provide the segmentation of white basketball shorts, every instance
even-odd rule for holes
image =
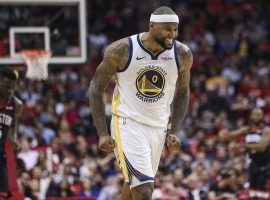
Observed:
[[[130,188],[140,185],[147,182],[154,182],[154,178],[157,171],[161,155],[166,137],[166,133],[167,127],[161,128],[153,127],[139,123],[129,118],[121,117],[112,114],[111,127],[111,133],[116,142],[115,154],[118,161],[126,182],[130,185]]]

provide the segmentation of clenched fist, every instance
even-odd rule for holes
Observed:
[[[113,152],[113,151],[115,147],[116,146],[115,141],[111,136],[107,135],[105,136],[101,136],[99,139],[99,148],[101,151],[108,152]]]
[[[181,142],[175,135],[171,134],[170,133],[167,137],[167,145],[169,150],[173,152],[179,152],[181,149]]]

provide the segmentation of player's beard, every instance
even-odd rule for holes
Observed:
[[[154,37],[155,41],[165,49],[167,50],[171,50],[173,46],[173,45],[169,47],[166,45],[165,39],[162,39],[158,37]]]

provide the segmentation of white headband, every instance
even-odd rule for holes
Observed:
[[[179,19],[177,15],[173,14],[171,15],[157,15],[151,14],[150,21],[151,22],[163,23],[168,22],[172,22],[179,23]]]

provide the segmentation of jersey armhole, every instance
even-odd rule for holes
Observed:
[[[122,69],[117,70],[117,72],[122,72],[126,71],[126,70],[130,64],[132,58],[133,50],[133,45],[131,37],[128,37],[130,49],[129,53],[129,57],[127,62],[124,68]]]
[[[177,47],[176,40],[174,40],[174,52],[176,64],[178,71],[180,71],[180,66],[178,56]]]

